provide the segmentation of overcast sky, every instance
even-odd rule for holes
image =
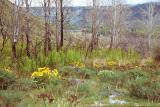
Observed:
[[[71,1],[70,4],[72,6],[86,6],[91,4],[89,3],[93,0],[68,0]],[[127,2],[125,3],[132,4],[139,4],[147,2],[158,1],[160,1],[160,0],[124,0]],[[32,6],[40,6],[40,2],[44,0],[32,0]],[[104,2],[104,1],[108,1],[106,0],[100,0]],[[15,0],[11,0],[9,1],[13,1]],[[103,4],[104,4],[104,3],[103,2]]]

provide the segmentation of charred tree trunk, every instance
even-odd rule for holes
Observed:
[[[29,6],[29,0],[25,0],[26,8],[26,14],[25,18],[26,24],[25,28],[26,42],[26,53],[28,57],[31,57],[31,50],[30,52],[31,48],[30,50],[31,45],[30,32],[30,24],[29,11],[30,11]]]
[[[56,0],[56,47],[58,52],[63,46],[64,32],[64,17],[63,4],[63,0]]]
[[[14,28],[12,29],[14,29],[13,33],[12,42],[12,49],[13,57],[16,58],[17,58],[16,47],[17,41],[18,43],[19,29],[20,29],[19,26],[19,11],[20,1],[19,0],[15,0],[16,7],[15,5],[14,7],[14,13],[13,11],[14,19]]]
[[[117,34],[117,27],[116,29],[117,25],[117,0],[112,0],[112,15],[113,13],[112,17],[113,15],[112,21],[113,25],[112,26],[112,32],[110,44],[110,49],[113,49],[115,47],[115,43]]]
[[[51,50],[51,35],[50,20],[50,9],[51,7],[50,0],[44,0],[44,10],[45,16],[44,14],[45,20],[45,31],[44,42],[45,40],[44,45],[44,52],[46,56]]]
[[[97,49],[98,43],[98,29],[97,24],[98,26],[97,22],[98,18],[97,17],[98,3],[98,1],[96,0],[92,0],[93,4],[92,15],[92,36],[90,44],[88,48],[88,51],[92,52],[96,47]]]
[[[60,9],[61,23],[61,41],[60,46],[63,47],[63,43],[64,33],[64,20],[63,7],[63,0],[60,0]]]

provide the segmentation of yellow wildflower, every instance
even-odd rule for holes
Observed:
[[[84,64],[80,62],[76,62],[74,65],[75,67],[80,68],[85,68],[85,65]]]
[[[96,63],[95,63],[92,65],[96,68],[101,68],[101,65],[100,65]]]
[[[38,70],[32,73],[31,77],[35,78],[39,78],[40,77],[41,78],[42,77],[46,78],[57,77],[59,76],[59,73],[57,69],[54,69],[52,72],[50,68],[45,67],[43,68],[38,68]]]
[[[110,61],[106,63],[108,64],[106,65],[113,66],[117,64],[118,63],[114,61]]]
[[[51,70],[47,67],[42,67],[44,68],[38,68],[38,71]]]
[[[10,72],[12,71],[8,68],[4,68],[5,71]]]
[[[53,72],[54,76],[57,77],[59,76],[59,73],[57,69],[54,69]]]
[[[33,72],[31,76],[32,77],[42,77],[43,75],[43,73],[41,72]]]

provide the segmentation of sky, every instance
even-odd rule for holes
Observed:
[[[90,2],[93,0],[68,0],[70,1],[70,5],[73,6],[87,6],[91,4]],[[156,1],[160,1],[160,0],[125,0],[127,4],[139,4],[143,3]],[[32,6],[39,6],[42,4],[40,2],[44,0],[32,0]],[[9,0],[13,2],[15,0]],[[100,0],[102,1],[108,1],[106,0]],[[103,3],[104,3],[105,2],[103,2]]]

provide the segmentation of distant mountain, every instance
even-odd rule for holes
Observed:
[[[69,15],[68,15],[66,20],[71,23],[73,24],[82,25],[83,22],[85,18],[87,13],[91,11],[91,8],[89,7],[65,7],[68,9],[66,9],[69,13]],[[32,14],[39,17],[44,18],[44,12],[42,7],[31,7],[30,11],[31,11]],[[55,21],[56,17],[55,12],[56,11],[54,7],[52,7],[51,10],[51,20],[54,21]]]
[[[68,22],[69,22],[74,25],[81,26],[82,28],[83,24],[88,22],[86,17],[88,16],[91,11],[91,7],[67,7],[71,14],[69,15],[72,17],[69,17]],[[128,21],[130,22],[134,22],[136,20],[141,20],[145,18],[143,14],[143,11],[146,11],[149,3],[144,3],[146,4],[141,4],[130,6],[129,4],[128,6],[132,12],[132,14],[128,17]],[[36,16],[41,17],[43,18],[44,14],[43,9],[42,7],[32,7],[31,9],[31,13]],[[154,2],[155,6],[155,9],[156,13],[160,13],[160,2]],[[106,17],[102,17],[104,16],[106,7],[101,7],[101,13],[103,13],[104,11],[104,14],[101,14],[101,21],[106,20]],[[56,20],[55,19],[55,8],[50,9],[52,10],[51,17],[52,21]]]
[[[141,4],[133,6],[130,7],[132,11],[131,18],[131,20],[136,19],[140,19],[141,21],[144,17],[144,11],[148,11],[147,10],[149,3],[144,3],[146,4]],[[152,2],[150,3],[154,4],[155,8],[155,14],[160,14],[160,2]]]

